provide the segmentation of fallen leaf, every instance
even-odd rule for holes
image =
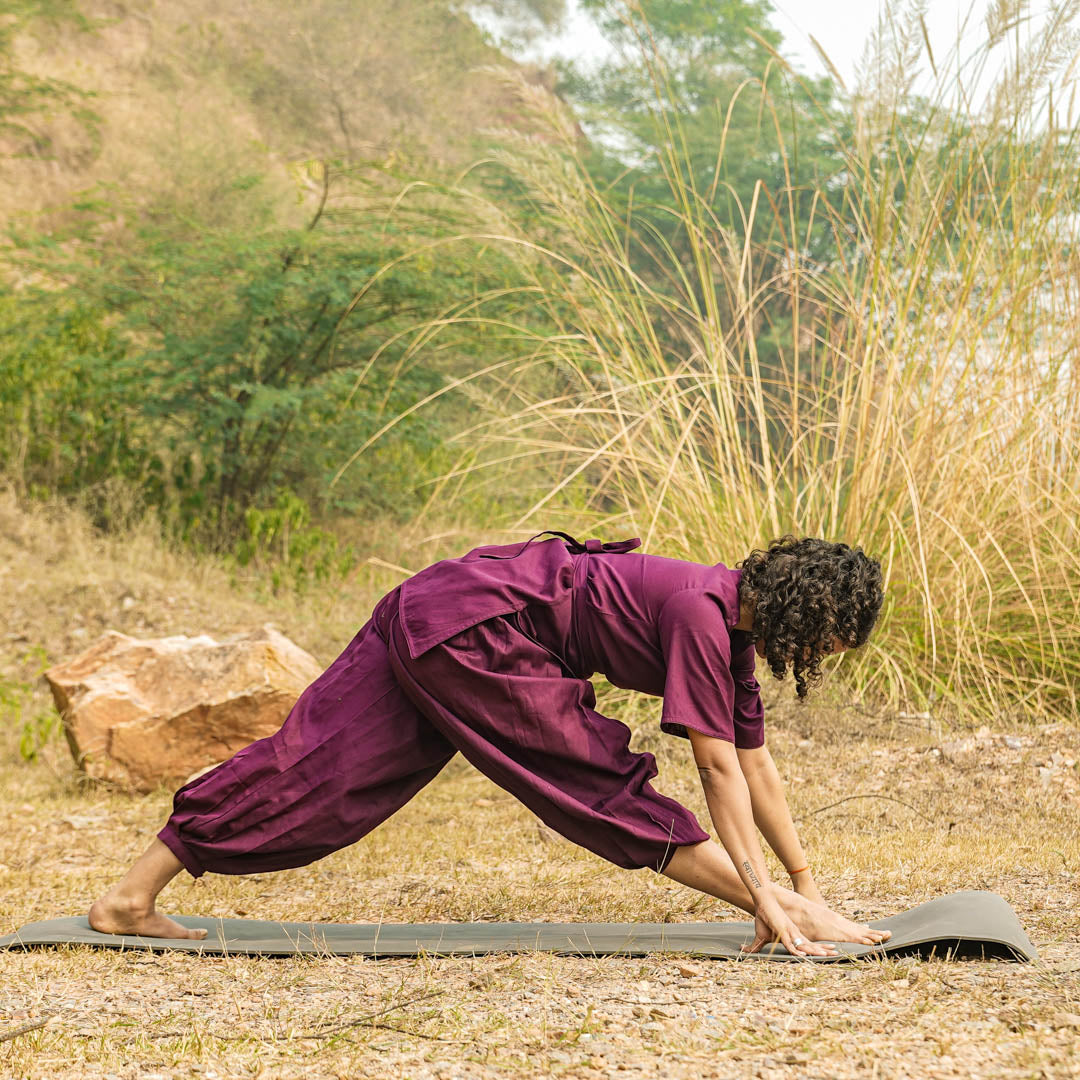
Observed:
[[[678,964],[677,969],[680,975],[687,978],[692,978],[699,977],[703,974],[701,970],[688,965]]]

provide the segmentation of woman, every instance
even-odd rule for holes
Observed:
[[[850,921],[824,907],[792,822],[776,768],[764,744],[762,705],[754,675],[755,650],[779,678],[791,667],[800,698],[818,679],[822,657],[866,642],[882,603],[880,566],[857,549],[816,539],[783,538],[748,556],[736,570],[631,552],[641,541],[579,543],[563,533],[541,542],[542,533],[522,544],[484,547],[430,566],[386,594],[341,656],[303,693],[280,730],[178,790],[170,820],[124,878],[90,909],[90,923],[98,931],[178,938],[204,937],[155,911],[157,893],[179,872],[252,873],[303,865],[360,839],[412,797],[458,752],[564,836],[624,868],[648,867],[755,915],[754,951],[775,940],[800,957],[832,955],[834,940],[876,945],[890,935]],[[663,697],[662,731],[689,738],[720,845],[711,840],[688,810],[651,788],[656,769],[652,754],[630,752],[628,727],[597,712],[590,675],[598,671],[618,686]],[[793,890],[770,882],[755,825],[789,871]]]

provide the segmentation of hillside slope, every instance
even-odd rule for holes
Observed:
[[[78,5],[87,22],[35,20],[14,38],[10,60],[16,71],[61,82],[91,95],[81,101],[96,114],[97,122],[88,126],[72,119],[69,109],[55,103],[26,120],[33,138],[0,134],[0,218],[8,221],[62,202],[97,185],[140,191],[158,198],[174,193],[181,207],[194,188],[213,201],[217,185],[246,172],[276,176],[282,197],[296,190],[289,177],[289,163],[315,158],[384,160],[390,155],[450,168],[471,159],[485,129],[513,122],[512,107],[488,68],[510,63],[465,16],[454,14],[443,0],[367,0],[360,6],[341,0],[244,0],[224,7],[209,0],[107,2],[88,0]]]

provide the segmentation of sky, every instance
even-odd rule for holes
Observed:
[[[772,0],[775,11],[774,24],[784,35],[784,52],[807,73],[823,74],[826,70],[809,40],[812,33],[844,79],[850,85],[858,61],[879,17],[879,4],[870,0]],[[934,0],[928,6],[925,18],[931,46],[936,57],[945,57],[955,44],[966,19],[968,36],[982,34],[988,0]]]
[[[773,23],[784,36],[783,52],[807,73],[822,74],[825,69],[810,41],[811,34],[817,39],[846,81],[851,75],[877,20],[881,3],[874,0],[771,0],[775,12]],[[980,31],[989,0],[934,0],[928,7],[926,19],[932,47],[945,53],[956,40],[958,28],[969,13],[969,26]],[[580,12],[575,0],[568,0],[569,17],[562,33],[542,43],[537,49],[538,55],[566,54],[584,58],[600,58],[606,53],[606,43],[590,19]]]
[[[784,36],[782,51],[800,70],[813,75],[826,74],[826,69],[810,41],[811,33],[826,52],[849,89],[853,87],[856,68],[884,5],[884,0],[771,0],[774,9],[773,24]],[[930,0],[925,18],[930,43],[940,68],[960,41],[960,55],[971,53],[972,45],[985,39],[985,16],[991,0]],[[602,59],[608,50],[605,41],[592,22],[578,10],[576,0],[568,0],[569,16],[561,34],[544,40],[522,57],[538,59],[561,54],[585,61]],[[1047,7],[1047,0],[1032,0],[1033,25],[1039,25]],[[1064,99],[1063,87],[1055,86],[1055,95],[1059,101]],[[926,65],[926,84],[918,89],[929,90],[930,70]],[[988,68],[983,82],[988,83],[992,71]],[[901,1],[897,6],[902,10],[909,6]],[[1005,60],[1005,50],[999,48],[998,52]],[[487,26],[488,20],[477,20]]]

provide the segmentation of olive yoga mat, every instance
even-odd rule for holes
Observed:
[[[32,923],[0,940],[0,950],[73,944],[116,949],[173,949],[198,953],[271,956],[359,954],[374,957],[450,956],[540,951],[583,956],[677,953],[720,959],[794,959],[780,945],[770,953],[741,955],[740,946],[753,940],[751,922],[674,923],[666,924],[558,923],[345,924],[275,922],[178,916],[185,927],[208,929],[207,939],[196,941],[105,935],[91,929],[84,915]],[[1008,903],[995,893],[965,890],[930,901],[905,912],[870,923],[894,934],[883,949],[841,944],[835,961],[876,953],[976,957],[1034,962],[1038,956]]]

